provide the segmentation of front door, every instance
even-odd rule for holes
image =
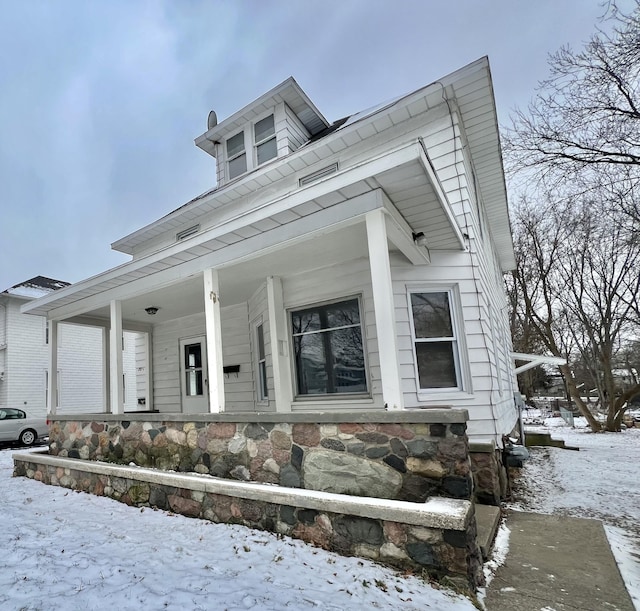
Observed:
[[[205,413],[209,412],[208,399],[208,386],[207,363],[205,337],[180,339],[181,384],[182,408],[182,413]]]

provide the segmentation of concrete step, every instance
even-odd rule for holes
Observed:
[[[475,508],[477,527],[477,541],[484,559],[486,561],[491,551],[493,543],[499,527],[501,516],[501,511],[499,507],[488,505],[476,504]]]

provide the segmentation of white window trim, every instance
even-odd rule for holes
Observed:
[[[406,284],[406,293],[408,313],[411,335],[410,339],[413,360],[416,390],[419,401],[439,400],[441,397],[450,400],[458,398],[462,399],[471,397],[471,381],[468,357],[463,321],[463,314],[458,285],[454,284],[430,283]],[[443,388],[419,388],[420,380],[416,347],[416,338],[411,299],[412,293],[423,293],[436,292],[448,292],[451,318],[454,332],[454,361],[458,383],[457,387]]]
[[[289,349],[293,398],[293,404],[310,404],[325,405],[334,403],[338,401],[342,402],[349,401],[370,403],[372,399],[372,387],[369,367],[365,320],[364,299],[362,294],[350,294],[337,297],[310,302],[297,302],[286,308],[287,318]],[[366,392],[352,393],[313,394],[305,395],[298,394],[298,387],[292,324],[292,312],[349,300],[357,298],[359,311],[366,385]]]
[[[224,139],[224,151],[227,177],[227,181],[232,181],[244,176],[260,167],[263,167],[270,162],[278,158],[278,154],[271,159],[258,165],[257,156],[257,146],[266,142],[272,139],[276,139],[276,150],[278,143],[278,136],[277,125],[279,112],[277,107],[273,107],[267,111],[257,116],[246,124],[243,128],[236,131]],[[271,115],[274,117],[274,134],[265,138],[258,142],[255,139],[255,124]],[[244,150],[230,157],[228,154],[227,142],[240,133],[244,133]],[[230,172],[230,162],[241,156],[245,154],[246,164],[246,171],[232,178]]]
[[[225,139],[225,158],[228,180],[234,180],[246,174],[251,170],[250,157],[247,152],[247,129],[245,128],[237,131]],[[243,150],[231,156],[228,155],[228,142],[242,132],[243,135]],[[230,165],[232,161],[242,156],[243,154],[245,157],[246,170],[233,177],[231,177]]]
[[[251,327],[252,331],[251,336],[253,347],[252,353],[253,355],[252,360],[255,373],[255,393],[257,405],[267,406],[269,404],[268,361],[267,356],[268,354],[266,340],[264,333],[266,332],[263,316],[260,316],[252,322]],[[260,371],[259,345],[258,336],[258,327],[263,326],[263,335],[265,354],[264,358],[265,368],[265,389],[266,396],[262,395]]]
[[[268,112],[252,121],[251,126],[251,135],[253,147],[253,169],[263,166],[278,157],[277,150],[277,135],[276,110],[275,108],[270,112]],[[269,116],[273,116],[274,126],[274,130],[273,134],[266,137],[259,141],[255,140],[255,126],[261,121]],[[276,156],[260,164],[258,162],[258,147],[270,141],[271,140],[276,140]]]

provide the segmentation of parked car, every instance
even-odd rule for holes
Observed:
[[[11,408],[0,409],[0,442],[18,442],[22,445],[31,446],[40,438],[48,436],[49,432],[49,428],[45,418],[40,418],[28,417],[23,410]]]

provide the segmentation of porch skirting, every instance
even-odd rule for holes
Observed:
[[[45,452],[14,454],[15,476],[25,476],[41,482],[108,497],[135,506],[149,506],[215,522],[239,524],[297,538],[343,555],[366,557],[391,566],[427,573],[434,578],[447,578],[463,588],[475,591],[482,579],[481,559],[476,540],[476,526],[473,503],[467,500],[432,498],[422,503],[354,496],[248,482],[232,481],[204,475],[169,472],[145,468],[50,456]]]

